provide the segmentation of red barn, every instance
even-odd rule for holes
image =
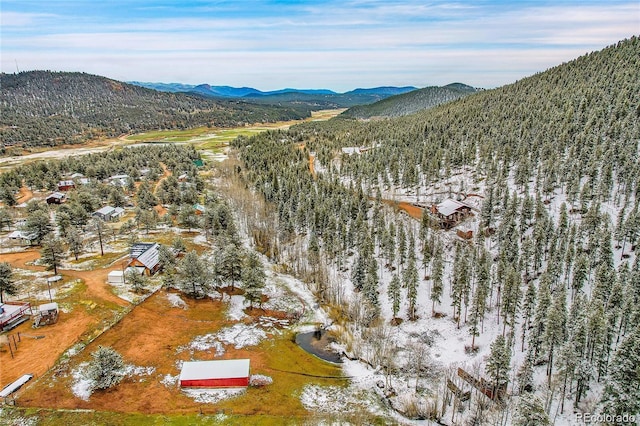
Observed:
[[[179,380],[181,387],[200,388],[229,388],[248,387],[249,383],[249,379],[250,359],[239,359],[237,360],[224,360],[206,361],[184,362],[180,373]]]

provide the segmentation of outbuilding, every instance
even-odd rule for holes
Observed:
[[[123,284],[125,283],[125,279],[124,272],[120,270],[115,270],[108,273],[108,277],[107,280],[109,284]]]
[[[248,387],[249,383],[250,359],[237,359],[235,360],[222,360],[206,361],[184,362],[181,371],[179,378],[180,387],[193,388],[237,388]]]

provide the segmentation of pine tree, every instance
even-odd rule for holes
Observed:
[[[126,283],[130,285],[132,289],[135,293],[139,293],[147,286],[147,281],[146,277],[135,270],[128,270],[125,275]]]
[[[74,255],[75,259],[78,260],[78,256],[82,251],[84,247],[84,241],[82,236],[75,227],[70,227],[67,232],[66,239],[69,249]]]
[[[393,274],[392,278],[388,287],[388,296],[391,303],[392,309],[393,318],[396,318],[400,308],[400,300],[401,296],[400,287],[400,281],[397,274]]]
[[[53,270],[57,276],[57,269],[61,264],[65,253],[62,242],[59,238],[49,235],[42,241],[41,260],[46,266],[48,270]]]
[[[416,264],[415,251],[409,252],[409,260],[407,266],[403,272],[403,286],[407,289],[408,311],[408,316],[410,320],[416,320],[416,305],[418,289],[418,273]]]
[[[490,354],[485,369],[490,378],[490,382],[494,391],[494,395],[499,394],[502,389],[506,389],[506,387],[509,382],[509,373],[510,369],[511,353],[504,336],[498,335],[494,342],[490,345]]]
[[[544,404],[540,397],[531,393],[525,393],[520,395],[513,418],[512,426],[547,426],[552,425],[552,423],[544,408]]]
[[[564,342],[566,335],[567,312],[566,311],[566,295],[564,290],[564,286],[559,286],[556,291],[546,319],[544,339],[548,352],[547,376],[549,377],[549,385],[550,383],[553,366],[554,352],[557,346]]]
[[[251,308],[257,303],[261,306],[263,291],[266,281],[266,277],[262,263],[256,253],[252,251],[248,255],[245,260],[242,270],[242,279],[245,289],[245,299],[248,300]]]
[[[4,303],[4,295],[16,295],[19,290],[15,283],[11,266],[8,262],[0,262],[0,303]]]
[[[92,358],[88,366],[87,373],[87,377],[92,383],[92,387],[99,390],[108,389],[118,384],[124,378],[124,362],[122,356],[111,347],[107,347],[99,346],[99,348],[91,354]]]
[[[439,244],[434,251],[434,255],[432,263],[432,287],[430,297],[432,301],[432,315],[435,315],[435,303],[441,303],[441,299],[443,292],[443,286],[444,266],[443,259],[442,248]]]
[[[209,289],[209,273],[206,262],[194,251],[189,251],[182,260],[178,269],[180,279],[179,283],[182,291],[191,296],[197,298],[203,297]]]
[[[524,351],[524,345],[526,337],[527,332],[533,319],[533,315],[535,307],[536,297],[536,290],[533,281],[529,281],[529,282],[523,304],[522,315],[523,320],[522,327],[522,337],[521,350]]]
[[[505,334],[507,325],[513,329],[515,326],[515,320],[517,311],[520,301],[520,294],[521,296],[520,287],[521,279],[517,272],[510,264],[506,269],[506,272],[504,278],[504,289],[501,301],[501,313],[503,317],[503,335]]]
[[[603,408],[603,412],[613,415],[635,414],[640,413],[640,327],[636,325],[635,330],[626,337],[623,341],[613,357],[611,372],[605,386],[602,400]]]

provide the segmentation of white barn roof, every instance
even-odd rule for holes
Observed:
[[[249,376],[250,359],[238,359],[236,360],[225,360],[205,361],[185,362],[183,363],[179,379],[180,381],[187,380],[220,379],[236,378]]]

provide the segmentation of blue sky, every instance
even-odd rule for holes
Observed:
[[[87,72],[125,81],[130,80],[240,86],[269,90],[287,87],[306,88],[327,88],[340,91],[385,85],[414,86],[444,85],[456,81],[487,88],[500,86],[640,33],[640,4],[639,0],[573,1],[490,1],[344,0],[340,1],[266,0],[242,1],[204,0],[0,0],[1,72],[38,69]]]

